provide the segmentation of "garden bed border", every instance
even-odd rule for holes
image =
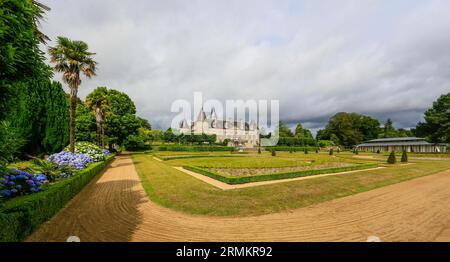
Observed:
[[[24,240],[28,236],[40,225],[50,219],[89,183],[94,178],[103,172],[108,165],[114,160],[116,154],[112,154],[103,161],[94,163],[82,170],[77,174],[69,178],[50,186],[41,192],[14,198],[6,201],[0,204],[0,242],[16,242]]]

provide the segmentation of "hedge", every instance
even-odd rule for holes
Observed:
[[[92,164],[85,169],[81,171],[76,175],[55,184],[48,186],[41,192],[29,195],[19,197],[0,203],[0,242],[16,242],[24,240],[28,236],[40,225],[51,218],[70,200],[78,193],[95,177],[101,173],[114,159],[114,155],[110,155],[105,161]]]
[[[181,156],[183,155],[177,156],[156,156],[158,155],[154,156],[164,161],[175,160],[183,159],[200,158],[211,158],[224,157],[228,158],[233,157],[245,157],[245,155],[231,154],[227,155],[193,155]]]
[[[304,147],[286,146],[272,146],[270,147],[265,147],[265,150],[270,151],[274,150],[277,151],[287,151],[300,152],[304,152],[305,150],[305,149],[309,151],[314,152],[321,149],[318,147]]]
[[[252,182],[256,182],[273,180],[294,178],[299,177],[303,177],[321,174],[325,174],[342,172],[360,170],[371,168],[375,168],[379,165],[372,163],[368,164],[360,164],[351,166],[317,169],[304,170],[292,172],[278,173],[269,174],[265,175],[257,175],[241,177],[237,177],[225,175],[220,174],[203,168],[192,166],[184,166],[183,168],[215,179],[228,184],[242,184]]]
[[[196,152],[215,151],[230,151],[234,150],[234,147],[220,146],[155,146],[156,151],[168,151],[189,152]]]

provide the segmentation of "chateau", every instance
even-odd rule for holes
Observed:
[[[199,113],[197,120],[189,124],[185,119],[180,124],[180,132],[184,134],[199,134],[216,135],[217,139],[216,142],[222,142],[226,139],[229,141],[227,145],[252,148],[258,145],[260,132],[257,124],[253,121],[249,123],[242,120],[240,121],[222,120],[218,118],[214,108],[211,111],[210,115],[208,117],[202,108]]]

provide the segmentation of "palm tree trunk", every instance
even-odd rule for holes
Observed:
[[[71,85],[70,90],[70,143],[69,148],[70,152],[74,153],[75,147],[75,118],[76,114],[77,94],[77,88]]]
[[[97,145],[100,146],[101,144],[101,129],[102,129],[100,124],[98,122],[97,124]]]
[[[104,127],[103,124],[101,128],[102,130],[102,148],[105,148],[104,133]]]

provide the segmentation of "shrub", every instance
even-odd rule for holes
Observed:
[[[259,146],[258,150],[258,154],[261,154],[261,148]]]
[[[103,161],[105,159],[105,155],[101,148],[98,146],[92,143],[88,142],[76,142],[75,145],[75,154],[84,154],[88,156],[95,162]],[[68,146],[63,150],[68,152],[69,150],[69,146]]]
[[[406,150],[404,150],[402,154],[401,161],[403,163],[407,163],[408,162],[408,158]]]
[[[131,151],[146,150],[152,148],[148,145],[146,145],[143,137],[138,135],[129,135],[126,140],[125,139],[124,145],[126,149]]]
[[[48,161],[55,163],[58,167],[60,169],[71,167],[74,169],[79,170],[86,168],[87,168],[88,164],[93,162],[92,158],[86,154],[79,154],[68,152],[63,151],[52,155],[48,157]]]
[[[307,148],[305,148],[304,153],[307,154],[309,153]]]
[[[391,151],[391,152],[387,160],[387,163],[391,164],[395,164],[396,162],[396,156],[394,151]]]
[[[276,156],[276,151],[274,150],[272,150],[271,153],[272,156]]]
[[[380,154],[380,150],[379,149],[375,152],[378,154]]]
[[[335,146],[335,143],[333,141],[329,140],[318,140],[318,146],[321,147],[328,147]]]
[[[9,170],[3,177],[0,181],[0,196],[3,198],[10,198],[28,194],[36,193],[42,190],[41,185],[47,181],[46,175],[35,175],[24,171],[18,170]]]
[[[333,155],[333,149],[330,149],[329,151],[329,155]]]
[[[17,128],[11,126],[10,122],[5,121],[1,121],[0,124],[0,166],[6,166],[10,162],[14,160],[17,154],[19,154],[21,148],[25,145],[26,141],[21,137],[21,134]]]
[[[65,177],[65,173],[63,176],[63,172],[59,169],[58,165],[51,161],[48,161],[40,159],[35,159],[34,158],[33,163],[35,167],[33,169],[43,174],[48,178],[49,182],[54,182],[60,178],[61,178]]]
[[[104,161],[91,164],[89,167],[79,172],[75,175],[59,182],[48,186],[42,191],[38,193],[19,197],[9,200],[0,205],[0,242],[16,242],[21,241],[33,232],[39,225],[48,220],[55,214],[87,184],[96,176],[101,173],[104,168],[114,159],[114,156],[110,156]]]

